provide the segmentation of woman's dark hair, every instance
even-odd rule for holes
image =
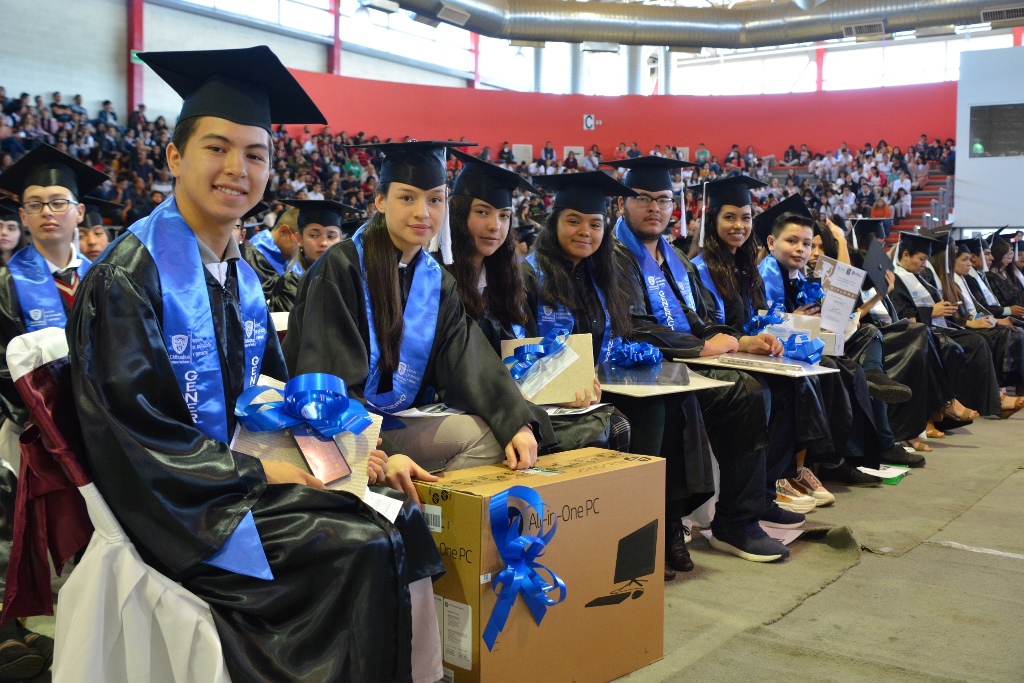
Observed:
[[[949,303],[959,306],[963,301],[963,295],[960,291],[953,276],[955,272],[954,264],[958,255],[955,245],[948,245],[949,253],[951,272],[946,273],[946,251],[941,251],[930,256],[929,260],[937,276],[942,289],[944,299]]]
[[[562,305],[568,308],[576,315],[585,315],[586,311],[579,309],[575,300],[567,293],[575,291],[575,287],[568,273],[559,260],[563,255],[557,234],[559,218],[565,209],[555,209],[548,217],[536,240],[536,262],[538,269],[544,276],[539,295],[540,302],[552,306]],[[613,258],[614,240],[607,217],[603,217],[605,227],[601,246],[589,257],[594,283],[604,294],[614,336],[629,337],[633,331],[626,300],[618,284],[618,277]]]
[[[399,281],[398,260],[395,255],[395,247],[388,231],[384,212],[376,212],[364,227],[364,253],[367,294],[370,300],[380,355],[378,369],[382,377],[393,375],[398,367],[401,343],[404,330],[404,313]],[[389,182],[378,186],[375,196],[387,197]]]
[[[838,259],[839,253],[839,246],[832,232],[824,222],[819,224],[817,234],[821,237],[822,243],[822,250],[824,255],[834,259]]]
[[[477,290],[480,274],[475,265],[476,244],[468,229],[468,222],[474,197],[464,195],[453,195],[449,201],[449,214],[454,262],[448,269],[456,280],[458,292],[469,315],[475,320],[479,320],[486,311],[506,328],[511,328],[512,324],[525,325],[527,318],[525,311],[526,300],[521,271],[515,252],[516,229],[510,226],[507,237],[494,253],[485,257],[483,261],[488,283],[483,295]]]
[[[725,301],[743,295],[751,301],[758,310],[767,308],[762,280],[757,268],[758,258],[758,248],[752,233],[736,252],[733,267],[726,255],[728,251],[718,234],[717,219],[723,207],[708,208],[705,222],[704,259],[714,283]],[[744,284],[749,289],[745,292],[742,291]],[[696,247],[690,247],[692,252]]]
[[[1008,252],[1012,251],[1010,244],[1004,241],[997,241],[991,248],[993,260],[992,270],[1001,276],[1006,277],[1012,281],[1014,277],[1013,272],[1007,268],[1013,264],[1013,259],[1005,270],[1000,264],[1001,261]]]

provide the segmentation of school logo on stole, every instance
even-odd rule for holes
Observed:
[[[657,281],[657,277],[652,275],[651,275],[647,277],[649,285],[653,286],[655,285]]]
[[[407,368],[407,364],[404,362],[399,362],[397,368],[397,373],[400,375],[405,375]]]
[[[254,321],[251,319],[245,321],[244,328],[245,326],[245,334],[247,338],[252,338],[254,331]]]
[[[43,311],[40,309],[33,309],[29,311],[29,315],[32,321],[38,321],[42,319],[43,315]]]
[[[172,347],[176,354],[182,354],[188,346],[189,338],[187,335],[179,334],[172,336]]]

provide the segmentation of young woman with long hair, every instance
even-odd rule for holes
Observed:
[[[19,206],[14,200],[0,199],[0,264],[5,266],[13,255],[27,243],[23,238],[27,231],[23,230],[18,211]]]
[[[409,142],[377,145],[385,155],[374,201],[377,212],[352,238],[329,249],[302,278],[283,347],[291,373],[324,372],[343,377],[352,393],[385,416],[384,449],[390,456],[388,482],[416,497],[411,477],[434,481],[426,470],[449,469],[505,461],[513,469],[533,466],[539,449],[534,430],[537,424],[531,408],[477,326],[467,316],[454,279],[424,251],[447,220],[445,151],[456,143]],[[391,414],[442,401],[466,414],[397,419]]]
[[[1014,247],[1001,236],[999,231],[992,237],[991,244],[992,264],[985,276],[989,287],[1002,305],[1011,309],[1011,315],[1019,317],[1024,316],[1024,289],[1014,273],[1018,272],[1014,264],[1015,254]]]

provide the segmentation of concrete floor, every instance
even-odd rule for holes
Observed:
[[[853,537],[843,529],[794,542],[792,557],[781,565],[755,565],[719,554],[698,537],[690,546],[697,570],[666,585],[665,659],[620,680],[635,683],[659,681],[857,682],[900,681],[1024,681],[1024,412],[1006,421],[981,420],[933,444],[927,467],[915,470],[898,485],[866,489],[835,488],[837,504],[811,514],[808,522],[846,525]]]

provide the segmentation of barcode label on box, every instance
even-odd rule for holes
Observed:
[[[492,574],[489,572],[480,576],[480,581],[481,585],[486,584],[491,582],[492,578]]]
[[[443,683],[454,683],[455,680],[454,675],[454,671],[450,669],[443,668],[443,675],[441,681]]]
[[[431,532],[438,533],[442,532],[442,507],[435,505],[428,505],[424,504],[423,510],[428,528]]]

